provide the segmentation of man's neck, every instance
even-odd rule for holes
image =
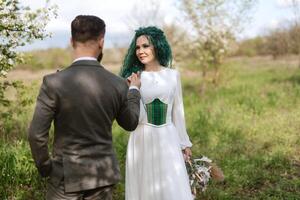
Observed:
[[[97,53],[93,52],[89,52],[85,51],[82,52],[74,51],[74,59],[77,59],[83,57],[92,57],[97,58]]]
[[[74,54],[74,59],[76,59],[82,57],[92,57],[97,58],[100,52],[99,51],[99,47],[98,49],[97,45],[91,44],[85,44],[77,43],[75,48],[74,49],[73,54],[74,52],[73,56]]]

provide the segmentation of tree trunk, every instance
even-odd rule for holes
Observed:
[[[212,81],[215,86],[218,86],[219,82],[219,80],[220,72],[219,67],[215,66],[214,68],[214,72],[213,81]]]
[[[298,60],[299,58],[298,65],[299,70],[300,68],[300,51],[299,49],[298,56]]]
[[[207,68],[205,65],[202,69],[202,82],[200,86],[200,95],[203,96],[205,95],[206,89],[206,80],[207,72]]]

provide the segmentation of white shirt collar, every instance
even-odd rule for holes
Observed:
[[[94,57],[90,57],[86,56],[88,57],[80,57],[74,60],[73,63],[81,60],[92,60],[96,61],[98,60]]]

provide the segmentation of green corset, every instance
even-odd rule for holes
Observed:
[[[156,98],[150,103],[146,104],[146,109],[148,121],[148,123],[150,123],[154,125],[162,125],[166,123],[166,121],[167,109],[168,105],[162,102],[158,99]]]

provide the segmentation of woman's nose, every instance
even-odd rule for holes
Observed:
[[[144,51],[141,47],[138,51],[138,54],[143,54],[144,52]]]

